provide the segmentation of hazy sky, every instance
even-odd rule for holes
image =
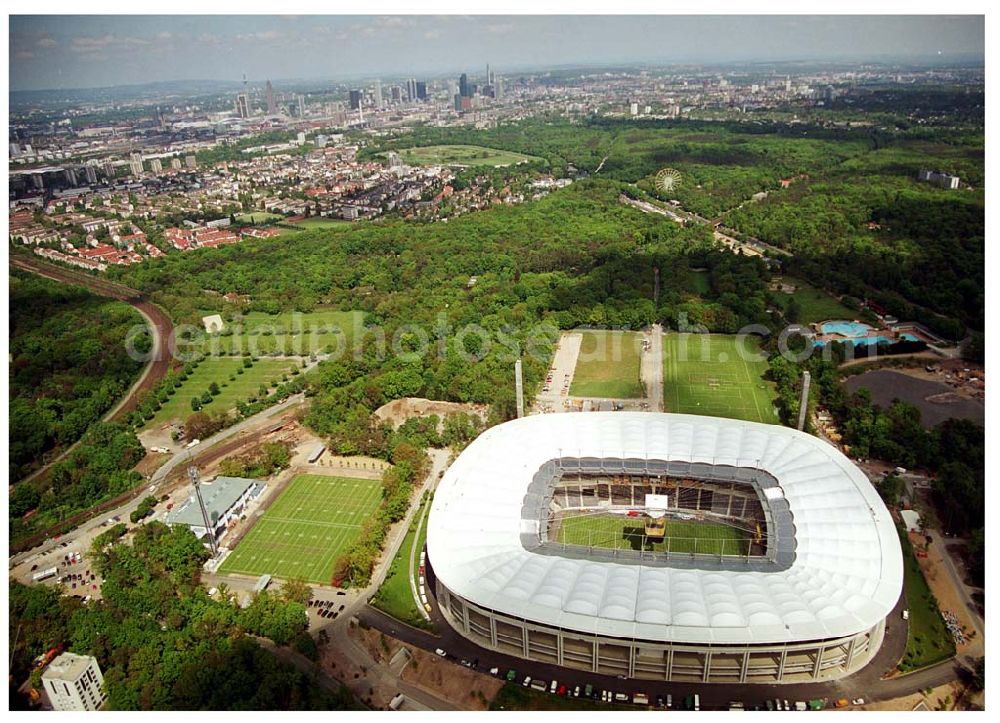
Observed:
[[[10,16],[10,89],[75,88],[182,79],[237,80],[245,73],[251,79],[368,77],[480,70],[488,62],[500,70],[577,63],[649,62],[724,62],[750,60],[851,59],[884,55],[923,57],[984,52],[984,21],[979,16],[382,16]]]

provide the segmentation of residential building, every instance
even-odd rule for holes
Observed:
[[[191,170],[195,170],[197,166],[196,157],[193,155],[188,155],[185,159],[185,165],[187,169]]]
[[[376,79],[374,85],[374,102],[376,108],[381,108],[383,103],[381,83],[380,79]]]
[[[171,160],[171,168],[175,170],[179,170],[183,167],[179,157],[173,157]]]
[[[42,685],[52,707],[57,711],[94,711],[100,709],[106,698],[103,685],[103,677],[96,658],[65,652],[54,659],[42,674]]]
[[[130,156],[129,165],[131,173],[136,176],[140,176],[143,172],[143,164],[141,155],[137,153],[132,153]]]
[[[361,90],[356,89],[349,90],[349,106],[351,110],[358,110],[361,108],[362,98]]]
[[[162,163],[160,159],[154,157],[150,163],[152,172],[155,174],[158,174],[162,172]]]

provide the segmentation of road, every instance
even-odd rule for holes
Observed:
[[[887,632],[882,646],[871,663],[856,673],[840,680],[810,683],[760,684],[731,684],[715,683],[699,684],[620,679],[513,657],[482,648],[461,636],[444,620],[433,596],[433,566],[427,563],[428,591],[435,628],[435,634],[405,626],[377,609],[366,606],[358,616],[363,622],[407,644],[429,651],[441,647],[447,651],[449,660],[478,660],[478,670],[486,671],[495,666],[505,673],[510,669],[518,670],[520,678],[526,675],[545,680],[555,679],[570,686],[591,684],[601,688],[630,693],[645,692],[652,700],[657,695],[672,695],[675,702],[697,691],[701,697],[703,709],[727,709],[730,701],[739,700],[748,705],[763,705],[765,700],[779,698],[799,702],[823,697],[831,702],[836,699],[862,697],[872,702],[894,699],[954,680],[963,668],[959,661],[951,660],[911,674],[883,679],[883,675],[894,670],[905,649],[908,630],[900,615],[906,604],[903,594],[888,617]]]
[[[663,370],[663,330],[661,324],[653,324],[647,338],[650,342],[650,348],[642,353],[640,371],[640,377],[646,393],[647,402],[650,411],[659,412],[664,411]]]
[[[166,313],[155,305],[142,299],[139,291],[105,281],[82,272],[76,272],[28,257],[18,255],[10,257],[10,265],[51,280],[81,286],[98,295],[128,303],[142,315],[153,335],[153,345],[150,359],[137,380],[122,399],[101,418],[105,421],[117,420],[136,407],[138,396],[151,388],[165,377],[171,365],[170,342],[173,336],[173,325]],[[25,482],[35,479],[43,474],[54,465],[66,458],[79,445],[78,440],[43,466],[20,481]]]
[[[928,529],[923,533],[932,538],[932,543],[940,552],[946,569],[953,586],[959,593],[968,611],[977,634],[975,650],[980,650],[982,643],[985,639],[985,625],[983,620],[980,616],[978,607],[975,603],[963,578],[955,566],[951,555],[947,549],[948,539],[942,537],[938,531]]]
[[[364,670],[364,675],[347,680],[348,686],[362,699],[367,697],[369,688],[402,692],[426,707],[436,710],[462,710],[460,706],[437,697],[427,691],[399,680],[386,666],[380,664],[348,634],[351,617],[360,617],[369,610],[368,601],[374,596],[384,580],[391,564],[398,552],[419,506],[414,504],[390,533],[385,549],[372,575],[370,583],[362,590],[336,591],[329,588],[314,588],[314,598],[321,600],[334,600],[345,607],[333,620],[310,617],[312,634],[326,629],[332,645],[355,666]],[[414,492],[414,499],[418,499],[426,491],[434,489],[447,467],[450,456],[450,450],[431,449],[427,451],[431,458],[431,467],[421,486]],[[392,635],[408,627],[386,615],[386,633]]]
[[[215,459],[227,453],[231,447],[241,446],[251,442],[254,436],[264,431],[273,423],[272,418],[303,402],[304,395],[298,394],[233,426],[221,431],[212,437],[203,441],[195,448],[177,453],[154,473],[142,487],[136,489],[132,498],[117,508],[104,511],[61,536],[58,540],[47,539],[42,544],[24,552],[11,556],[10,567],[22,564],[31,558],[49,551],[65,542],[72,546],[77,539],[101,526],[106,519],[116,516],[124,518],[138,506],[143,492],[151,485],[156,485],[159,494],[163,494],[166,489],[160,487],[178,467],[185,468],[189,465],[202,463],[206,460]],[[233,445],[218,445],[235,438]]]

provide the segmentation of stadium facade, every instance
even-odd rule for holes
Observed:
[[[902,554],[894,522],[866,476],[834,447],[815,437],[781,426],[690,415],[614,412],[531,416],[488,429],[455,460],[435,492],[426,542],[440,610],[455,629],[480,646],[527,659],[600,673],[642,679],[717,682],[794,682],[842,677],[867,665],[882,644],[887,617],[899,599],[903,578]],[[696,530],[729,525],[748,531],[744,539],[729,543],[698,538],[653,544],[643,536],[632,545],[590,537],[582,544],[560,532],[567,521],[618,520],[641,513],[651,498],[666,509],[656,512]]]

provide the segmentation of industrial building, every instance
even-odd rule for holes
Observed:
[[[882,643],[887,618],[901,595],[903,576],[901,548],[892,518],[866,476],[836,448],[817,438],[782,426],[691,415],[618,412],[529,416],[490,429],[469,446],[450,467],[436,491],[428,525],[428,555],[441,612],[457,631],[481,646],[526,659],[629,678],[705,682],[793,682],[842,677],[868,664]],[[613,522],[637,517],[641,544],[576,543],[560,536],[559,524],[585,515]],[[644,536],[658,523],[641,521],[643,514],[701,531],[733,525],[751,531],[729,549],[713,540],[669,539],[654,545]]]

